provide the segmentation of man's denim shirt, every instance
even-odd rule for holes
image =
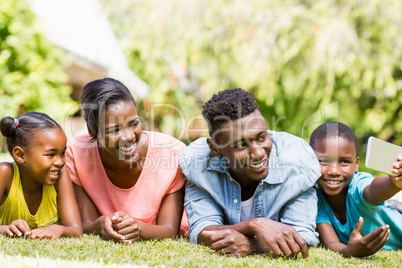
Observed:
[[[263,217],[280,222],[293,227],[310,247],[318,244],[316,229],[317,203],[316,191],[313,187],[321,174],[318,161],[312,149],[304,140],[284,132],[268,131],[273,144],[269,159],[269,175],[259,183],[254,196],[255,206],[255,217]],[[226,166],[222,156],[214,156],[210,150],[205,138],[201,138],[191,143],[180,155],[180,166],[186,177],[185,206],[189,222],[189,234],[191,242],[197,243],[200,232],[209,225],[233,225],[240,222],[241,202],[241,187],[231,176]]]

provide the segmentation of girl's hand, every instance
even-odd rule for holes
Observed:
[[[54,224],[48,226],[39,228],[32,230],[31,237],[33,239],[49,239],[54,240],[62,236],[64,232],[64,226]]]
[[[12,237],[12,236],[16,235],[19,237],[25,235],[29,236],[31,233],[28,223],[24,220],[23,219],[19,219],[12,222],[6,230],[5,233],[10,236]]]
[[[116,212],[112,217],[111,219],[113,224],[113,228],[116,232],[122,236],[121,241],[121,242],[130,244],[135,241],[138,241],[140,238],[140,227],[139,225],[140,223],[129,215],[123,212]]]
[[[397,159],[398,161],[393,164],[393,168],[392,172],[396,175],[394,176],[390,176],[390,177],[392,181],[397,187],[402,189],[402,155],[399,155]]]

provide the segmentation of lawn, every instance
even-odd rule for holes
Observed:
[[[304,260],[300,257],[294,261],[281,258],[275,258],[269,254],[260,254],[242,258],[219,256],[207,247],[191,244],[187,238],[181,238],[176,240],[152,241],[142,241],[129,245],[119,244],[108,241],[103,241],[99,236],[85,235],[81,238],[62,238],[54,241],[42,240],[32,240],[20,238],[10,238],[0,235],[0,267],[89,267],[124,267],[143,266],[186,267],[268,267],[272,266],[291,267],[343,267],[347,266],[382,267],[400,267],[402,263],[402,250],[394,251],[381,251],[368,258],[353,258],[347,259],[342,257],[338,254],[321,248],[309,248],[309,260]]]

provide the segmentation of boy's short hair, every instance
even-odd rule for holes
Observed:
[[[221,128],[224,123],[242,118],[250,114],[258,109],[256,101],[253,93],[244,90],[240,88],[234,88],[221,91],[213,95],[211,99],[204,104],[202,114],[204,118],[208,123],[209,131],[211,138],[215,132]]]
[[[358,144],[356,136],[352,129],[351,129],[346,125],[342,123],[338,122],[326,122],[315,129],[311,135],[310,140],[310,146],[313,147],[316,141],[320,141],[327,138],[332,138],[341,137],[355,144],[356,154],[357,157],[358,153]]]

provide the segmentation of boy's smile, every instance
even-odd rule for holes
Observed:
[[[313,147],[319,161],[322,175],[317,182],[320,187],[326,195],[332,196],[336,196],[342,193],[346,193],[351,180],[352,180],[354,173],[358,171],[359,158],[357,156],[355,144],[342,137],[335,137],[333,138],[327,138],[315,141]]]

